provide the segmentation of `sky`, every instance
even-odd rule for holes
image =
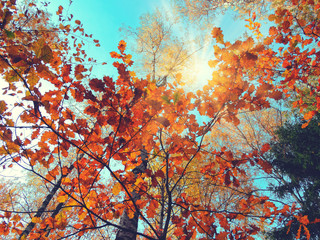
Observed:
[[[170,0],[124,0],[120,1],[114,0],[94,0],[89,2],[85,0],[74,0],[69,7],[69,0],[56,0],[49,3],[48,11],[53,13],[54,18],[59,5],[64,7],[64,13],[73,14],[75,20],[80,20],[84,27],[86,33],[93,34],[93,38],[100,41],[101,47],[97,48],[93,44],[87,44],[86,49],[89,56],[95,58],[99,62],[108,62],[105,66],[100,65],[94,67],[94,71],[100,78],[101,74],[115,77],[116,71],[112,65],[112,60],[109,53],[112,51],[117,51],[117,46],[120,40],[124,40],[129,44],[133,44],[127,41],[123,35],[119,30],[122,27],[132,27],[134,28],[139,26],[139,18],[144,14],[152,11],[158,7],[163,9],[170,10]],[[225,16],[217,16],[216,20],[212,25],[223,27],[225,36],[232,39],[240,36],[246,29],[244,26],[245,22],[235,21],[230,11]],[[195,67],[198,71],[197,75],[205,80],[197,85],[201,86],[205,84],[211,74],[208,65],[208,61],[213,58],[213,49],[208,47],[198,53],[199,58]],[[134,55],[132,60],[135,60]]]
[[[134,27],[138,26],[140,16],[145,13],[153,11],[156,7],[160,7],[164,4],[165,0],[124,0],[120,1],[114,0],[93,0],[89,2],[85,0],[73,0],[72,4],[69,7],[69,0],[55,0],[50,3],[48,7],[48,11],[53,13],[53,17],[54,17],[59,5],[64,7],[64,13],[73,14],[73,20],[80,20],[84,27],[86,33],[93,34],[93,39],[99,40],[101,47],[97,48],[93,44],[88,44],[86,50],[89,56],[98,60],[98,62],[107,62],[107,66],[94,67],[101,71],[108,71],[113,70],[112,64],[112,60],[110,56],[110,51],[117,51],[117,47],[120,40],[123,40],[123,37],[119,30],[121,27],[128,26]]]

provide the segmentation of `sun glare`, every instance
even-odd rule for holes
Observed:
[[[185,84],[185,87],[196,90],[204,87],[211,78],[213,69],[209,67],[208,62],[214,59],[214,53],[212,41],[211,30],[214,26],[219,26],[222,21],[222,17],[218,16],[211,24],[207,24],[202,26],[188,22],[188,20],[182,19],[177,20],[177,14],[174,7],[170,6],[170,2],[162,0],[162,5],[168,15],[168,23],[171,24],[177,36],[178,37],[183,39],[185,44],[187,44],[187,48],[189,52],[189,58],[186,65],[182,71],[182,80]]]
[[[185,71],[182,75],[186,75],[187,78],[191,88],[197,89],[201,89],[204,85],[206,85],[211,76],[213,70],[209,67],[208,62],[210,59],[210,53],[209,49],[204,49],[199,52],[195,53],[192,57],[191,63],[189,68],[185,69]]]

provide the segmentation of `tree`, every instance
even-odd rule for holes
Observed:
[[[150,77],[139,79],[133,69],[132,56],[126,53],[126,41],[120,41],[117,52],[111,52],[118,75],[115,79],[108,76],[91,78],[90,61],[83,49],[83,42],[74,34],[79,33],[82,38],[92,38],[84,30],[80,21],[64,15],[63,7],[59,7],[57,14],[60,20],[58,27],[52,27],[45,14],[32,2],[28,12],[22,12],[13,0],[7,1],[1,0],[1,52],[0,72],[6,85],[3,96],[16,98],[12,106],[7,99],[0,100],[1,126],[1,141],[0,151],[3,168],[19,167],[42,180],[43,188],[49,189],[41,196],[40,205],[25,212],[19,211],[16,204],[3,205],[1,217],[3,221],[0,230],[2,235],[22,239],[62,239],[94,234],[99,238],[115,237],[125,239],[135,235],[144,239],[252,239],[260,230],[258,223],[271,222],[284,215],[293,215],[288,208],[279,209],[267,196],[253,194],[254,188],[245,181],[243,186],[241,180],[248,180],[247,170],[252,164],[270,172],[270,165],[260,157],[268,148],[243,153],[240,159],[226,148],[216,149],[203,140],[215,126],[223,122],[239,125],[239,112],[259,110],[270,107],[270,100],[282,99],[282,92],[269,82],[264,71],[266,65],[271,64],[267,47],[250,38],[232,43],[224,41],[221,29],[213,28],[212,35],[217,44],[215,48],[216,59],[209,62],[213,68],[213,77],[203,89],[196,92],[187,91],[175,84],[157,85]],[[220,191],[222,205],[214,205],[210,198],[203,200],[192,191],[198,182],[214,184],[205,186]],[[133,227],[125,225],[118,219],[122,216],[135,223]],[[240,197],[229,196],[238,188],[243,191]],[[196,118],[201,115],[208,119],[201,124]],[[191,174],[199,162],[196,175]],[[228,208],[228,199],[232,199],[232,207]],[[299,222],[304,223],[304,215]],[[232,191],[223,191],[232,187]],[[27,13],[32,12],[32,19]],[[3,186],[4,192],[9,187]],[[261,81],[258,76],[264,77]],[[136,223],[139,218],[139,227]]]
[[[157,86],[165,85],[168,81],[182,84],[179,75],[186,67],[193,53],[197,51],[195,47],[191,47],[191,41],[182,38],[188,36],[181,36],[181,27],[180,25],[181,19],[166,11],[161,9],[157,9],[152,13],[148,13],[140,17],[140,25],[135,29],[128,27],[121,29],[124,33],[125,37],[133,40],[130,48],[135,54],[136,67],[140,74],[146,75],[149,74],[152,81],[157,82]]]
[[[319,122],[319,117],[315,117],[306,128],[301,128],[303,123],[299,121],[295,123],[287,124],[277,130],[278,140],[272,144],[270,156],[270,162],[282,176],[280,184],[274,186],[274,190],[280,198],[290,197],[294,199],[298,204],[300,216],[295,218],[290,216],[287,217],[283,225],[270,233],[271,239],[294,239],[297,233],[303,232],[312,239],[319,239],[320,234],[319,229],[319,222],[320,212],[318,212],[320,200],[320,185],[319,176],[320,172],[319,165],[319,141],[320,137]],[[307,229],[299,224],[298,218],[304,218],[304,223],[313,222]],[[289,228],[292,230],[287,234]],[[302,237],[304,240],[306,237]]]
[[[231,9],[237,10],[240,14],[244,16],[249,11],[257,12],[257,13],[265,15],[268,10],[271,6],[277,5],[278,3],[284,1],[274,1],[264,0],[260,1],[254,0],[242,0],[235,2],[236,1],[222,0],[217,1],[211,0],[174,0],[174,4],[176,7],[179,13],[193,21],[197,22],[205,20],[206,21],[212,21],[220,12],[224,12]]]

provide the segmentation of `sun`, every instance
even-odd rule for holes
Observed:
[[[202,89],[208,82],[208,80],[212,79],[212,73],[214,70],[209,66],[208,62],[215,59],[213,44],[213,39],[211,33],[213,27],[221,25],[222,17],[217,17],[211,24],[203,23],[200,25],[190,23],[189,21],[176,16],[180,15],[176,12],[176,8],[172,7],[167,1],[162,0],[162,6],[165,10],[167,23],[171,26],[171,30],[175,34],[177,38],[182,39],[188,50],[186,63],[180,71],[182,77],[181,81],[184,87],[190,90],[195,90]]]
[[[197,49],[197,46],[190,44],[190,48],[193,49],[187,64],[183,69],[181,73],[182,74],[182,78],[185,84],[185,86],[191,90],[198,90],[203,88],[203,86],[207,85],[208,81],[212,78],[213,69],[209,66],[208,62],[214,58],[214,54],[213,49],[211,44],[207,44],[202,47]]]
[[[203,86],[207,84],[210,79],[212,75],[213,69],[209,67],[208,61],[210,60],[210,54],[207,52],[203,52],[205,53],[195,55],[193,60],[192,61],[193,66],[189,69],[191,80],[191,86],[198,89],[202,88]]]

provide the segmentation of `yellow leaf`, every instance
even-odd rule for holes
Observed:
[[[32,89],[36,84],[37,84],[40,79],[37,73],[35,73],[34,69],[31,69],[28,76],[27,81],[29,84]]]
[[[5,80],[9,83],[15,82],[19,81],[19,77],[16,73],[16,72],[12,70],[13,71],[8,71],[5,75]]]
[[[81,222],[87,215],[87,212],[85,211],[83,211],[78,217]]]
[[[114,186],[112,190],[112,193],[116,196],[120,193],[121,189],[121,186],[119,182],[117,182]]]
[[[40,223],[41,222],[41,218],[39,217],[33,217],[31,221],[34,223]]]
[[[68,197],[67,195],[62,195],[64,196],[58,196],[57,199],[58,202],[63,203],[67,201]]]
[[[220,62],[217,60],[209,60],[208,63],[209,67],[212,68],[216,67],[216,65]]]
[[[1,115],[8,109],[7,106],[6,102],[2,100],[0,102],[0,113]]]

